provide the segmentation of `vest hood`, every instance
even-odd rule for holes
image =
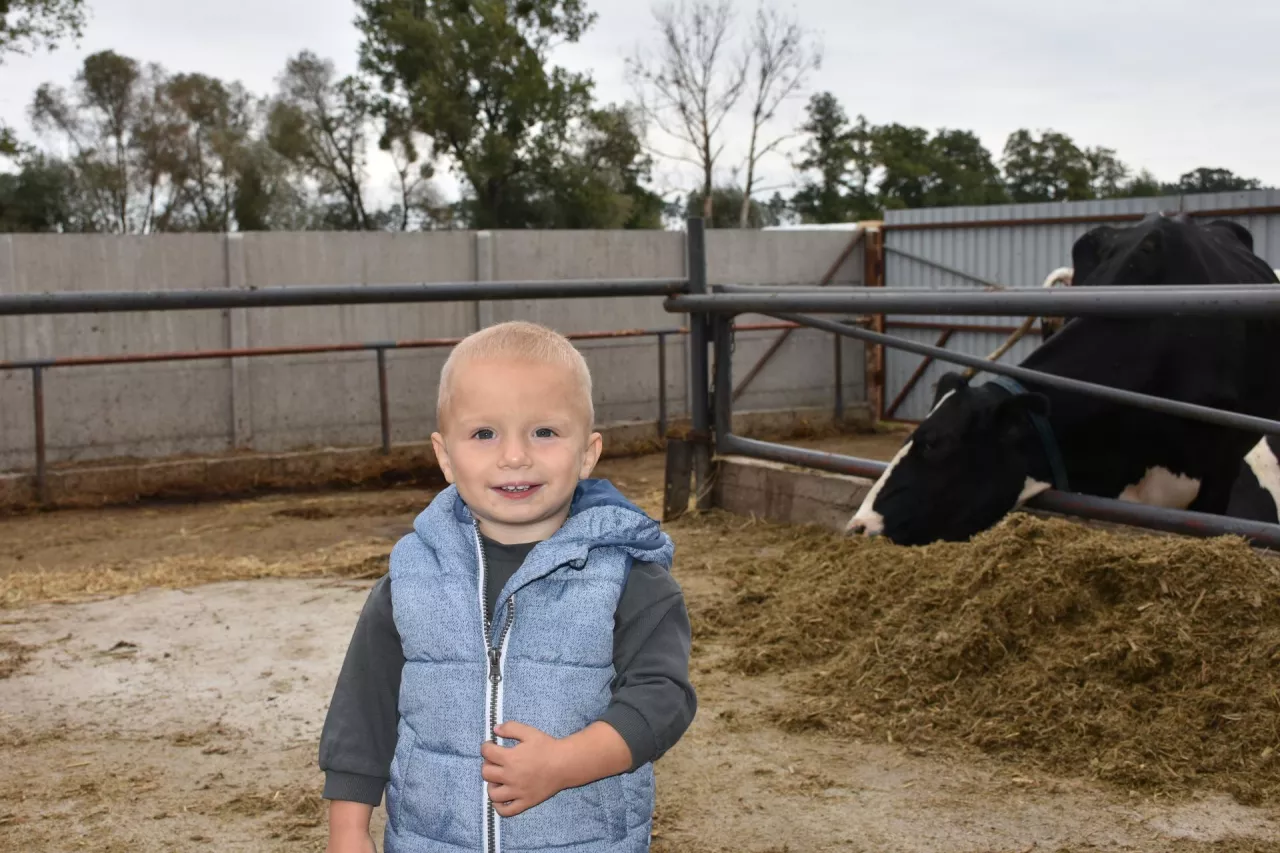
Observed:
[[[658,523],[630,501],[608,479],[592,478],[579,481],[571,500],[570,515],[560,529],[534,549],[534,553],[554,553],[557,560],[581,569],[590,549],[598,547],[617,547],[627,552],[634,559],[658,565],[670,570],[674,554],[674,544]],[[415,533],[429,549],[438,536],[441,524],[452,522],[470,528],[475,518],[454,485],[449,485],[414,520]]]

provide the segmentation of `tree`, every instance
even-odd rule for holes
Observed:
[[[616,226],[595,225],[595,227],[620,227],[626,229],[656,229],[662,227],[662,197],[643,186],[651,175],[652,160],[645,154],[642,139],[643,129],[642,120],[635,107],[611,105],[590,112],[584,126],[578,158],[585,178],[602,186],[608,193],[623,200],[623,215]]]
[[[1087,148],[1082,152],[1090,177],[1090,188],[1093,198],[1117,198],[1128,184],[1130,177],[1130,169],[1116,157],[1116,153],[1113,149],[1102,147]]]
[[[25,151],[20,170],[15,173],[0,173],[0,232],[53,232],[82,230],[75,209],[74,175],[67,165],[37,152]]]
[[[364,188],[367,177],[366,159],[373,109],[366,87],[351,76],[337,81],[333,63],[307,51],[303,51],[288,60],[269,113],[267,139],[273,149],[297,168],[301,175],[313,182],[321,204],[328,212],[325,218],[332,228],[367,230],[376,226],[366,202]]]
[[[806,44],[805,33],[794,19],[783,18],[777,11],[762,4],[757,11],[749,51],[749,60],[753,67],[751,75],[752,89],[751,130],[745,165],[745,185],[739,217],[741,227],[747,227],[750,214],[750,201],[755,185],[756,169],[761,159],[777,149],[791,134],[777,136],[766,142],[761,137],[762,129],[774,118],[779,107],[802,88],[808,71],[820,68],[822,57],[820,46]]]
[[[86,57],[69,91],[48,83],[38,88],[30,110],[35,128],[57,142],[56,150],[46,152],[43,161],[49,169],[56,165],[70,175],[62,229],[111,233],[147,233],[159,231],[219,231],[306,227],[316,222],[303,195],[291,183],[288,165],[262,141],[263,102],[239,85],[200,74],[170,75],[157,65],[143,66],[135,60],[106,50]]]
[[[714,203],[709,207],[713,212],[713,218],[706,220],[706,228],[741,228],[739,212],[746,195],[741,187],[722,185],[713,187]],[[768,203],[763,204],[751,198],[747,228],[759,228],[781,224],[785,211],[785,204],[779,195]],[[693,190],[687,196],[682,207],[678,205],[670,212],[683,218],[692,215],[694,211],[706,210],[706,206],[700,190]]]
[[[627,71],[646,117],[662,133],[675,139],[691,152],[664,156],[697,166],[701,177],[702,216],[709,222],[714,218],[714,169],[725,145],[720,136],[723,124],[746,88],[747,60],[730,54],[729,41],[732,18],[732,0],[681,0],[678,7],[669,4],[655,10],[660,42],[658,57],[651,63],[638,52],[627,61]]]
[[[929,132],[923,128],[890,124],[874,128],[872,135],[872,154],[883,171],[878,190],[879,203],[883,209],[917,208],[927,206],[935,172],[934,153],[929,143]]]
[[[530,192],[539,184],[539,176],[529,174],[535,163],[547,161],[546,151],[568,143],[574,121],[581,121],[590,110],[590,79],[549,65],[549,53],[558,42],[576,42],[594,20],[580,0],[358,0],[357,25],[362,35],[361,67],[381,82],[381,109],[404,108],[414,128],[430,140],[436,152],[448,156],[468,187],[463,209],[473,228],[519,228],[537,224]]]
[[[157,165],[167,173],[175,200],[164,230],[232,231],[237,208],[254,220],[239,190],[252,154],[248,151],[253,136],[255,99],[238,83],[227,84],[203,74],[180,74],[164,80],[156,89],[157,121],[141,130],[144,142],[154,133]]]
[[[931,165],[931,175],[925,201],[925,206],[984,205],[1008,203],[1009,197],[991,153],[972,131],[940,129],[930,141],[928,155]]]
[[[59,41],[67,37],[77,39],[82,35],[85,17],[85,0],[0,0],[0,64],[7,52],[26,56],[41,46],[53,51]]]
[[[1004,170],[1006,183],[1012,200],[1019,203],[1053,201],[1083,200],[1094,197],[1091,166],[1085,153],[1065,134],[1049,130],[1043,131],[1038,140],[1028,130],[1020,129],[1009,135],[1004,151]]]
[[[807,118],[799,130],[808,137],[800,152],[805,156],[793,165],[803,173],[817,172],[817,180],[805,178],[789,204],[803,223],[830,223],[853,221],[875,217],[879,208],[867,186],[875,165],[871,149],[871,130],[864,116],[859,116],[857,125],[852,125],[838,100],[829,91],[812,96],[807,107]]]
[[[165,161],[170,154],[162,125],[157,117],[154,93],[162,75],[156,65],[143,69],[136,60],[103,50],[85,58],[70,94],[54,84],[42,84],[37,90],[30,111],[36,130],[61,136],[68,149],[67,161],[72,169],[85,213],[83,227],[89,230],[117,233],[145,233],[164,223],[173,206],[166,178]]]
[[[1173,191],[1184,193],[1203,193],[1243,191],[1261,189],[1261,182],[1256,179],[1249,179],[1237,176],[1229,169],[1201,167],[1181,175]]]

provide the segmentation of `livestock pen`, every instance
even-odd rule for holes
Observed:
[[[689,429],[671,435],[667,453],[608,459],[598,469],[651,514],[667,513],[694,628],[693,673],[701,704],[691,732],[657,766],[659,798],[655,851],[1026,850],[1247,851],[1277,846],[1274,678],[1280,578],[1273,560],[1238,538],[1124,536],[1060,521],[1018,517],[970,542],[907,549],[722,510],[724,466],[745,452],[872,477],[904,437],[901,432],[805,438],[784,446],[740,436],[733,409],[733,312],[773,314],[782,334],[804,325],[890,347],[878,317],[903,305],[892,288],[833,288],[826,306],[795,289],[710,285],[699,262],[703,223],[688,222],[689,277],[639,283],[689,319],[687,328]],[[384,572],[389,547],[439,485],[411,481],[396,487],[272,493],[222,500],[51,511],[0,518],[0,754],[15,772],[0,783],[0,849],[323,850],[324,814],[313,748],[342,652],[371,580]],[[1070,314],[1078,305],[1042,300],[1005,310]],[[824,310],[868,321],[831,324],[799,313]],[[396,298],[433,298],[425,285],[394,291]],[[0,296],[0,312],[50,307],[51,302],[21,306]],[[263,306],[281,295],[264,288],[251,294]],[[68,312],[88,294],[57,301]],[[844,403],[833,380],[831,406]]]

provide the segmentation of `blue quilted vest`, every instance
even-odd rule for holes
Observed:
[[[414,530],[393,547],[389,569],[395,623],[403,643],[405,662],[400,690],[398,740],[390,771],[384,841],[386,853],[524,853],[635,853],[648,850],[654,802],[653,765],[562,792],[511,819],[493,812],[481,774],[480,746],[499,722],[517,720],[558,738],[574,734],[599,718],[612,700],[614,615],[633,558],[670,567],[675,546],[655,522],[603,480],[583,480],[574,493],[569,519],[554,535],[536,545],[498,595],[490,630],[486,630],[483,551],[474,518],[452,485],[440,493],[414,521]]]

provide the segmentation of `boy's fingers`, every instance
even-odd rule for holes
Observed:
[[[491,742],[486,741],[481,744],[481,755],[484,760],[500,766],[503,764],[503,757],[505,748]]]
[[[495,803],[495,809],[502,817],[511,817],[525,810],[525,807],[522,800],[517,799],[509,802],[503,802]]]
[[[482,777],[486,782],[499,783],[506,783],[506,774],[503,768],[497,765],[486,763],[482,765]]]
[[[497,783],[489,782],[486,787],[489,798],[497,804],[501,804],[516,799],[517,795],[511,785],[503,783]]]
[[[503,737],[521,741],[527,740],[532,736],[540,735],[542,733],[537,729],[522,723],[514,721],[507,721],[496,727],[496,732]]]

